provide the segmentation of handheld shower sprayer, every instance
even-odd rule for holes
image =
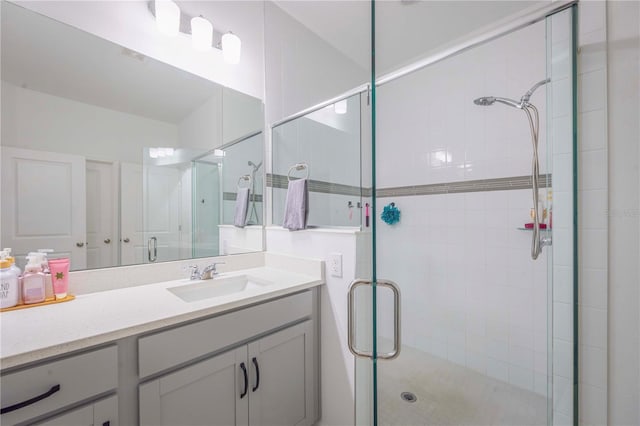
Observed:
[[[531,252],[532,259],[537,259],[542,250],[542,246],[550,243],[549,240],[540,238],[540,216],[538,198],[539,200],[539,168],[538,149],[539,127],[539,116],[537,108],[529,102],[532,95],[538,88],[552,81],[548,78],[533,85],[521,98],[519,102],[511,99],[491,96],[478,98],[474,100],[474,104],[481,106],[490,106],[497,102],[520,109],[526,113],[530,125],[531,137],[533,151],[531,180],[532,182],[533,208],[534,214],[533,221],[534,221]]]

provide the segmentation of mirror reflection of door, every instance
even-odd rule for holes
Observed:
[[[87,262],[86,267],[89,269],[110,267],[117,264],[117,229],[115,220],[117,211],[113,211],[117,197],[116,190],[117,167],[112,163],[86,160],[86,216],[87,220],[86,241]]]
[[[85,166],[85,159],[80,156],[6,147],[2,147],[2,240],[3,246],[11,247],[19,262],[24,263],[24,256],[29,252],[41,249],[52,249],[51,257],[70,257],[72,269],[85,269],[86,265]]]
[[[142,167],[140,164],[124,163],[120,163],[120,225],[121,231],[119,240],[120,246],[120,265],[128,265],[144,263],[144,238],[142,204],[143,196],[143,177]]]
[[[144,165],[143,188],[144,229],[146,249],[143,261],[152,263],[180,259],[181,235],[181,210],[182,190],[181,173],[179,169],[171,166],[162,166]]]

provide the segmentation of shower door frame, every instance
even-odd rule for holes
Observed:
[[[578,319],[577,315],[578,293],[578,265],[577,200],[577,101],[576,97],[577,89],[577,8],[578,0],[563,1],[547,5],[525,16],[521,16],[508,23],[458,45],[449,48],[395,71],[376,78],[376,56],[375,41],[376,29],[375,0],[371,0],[371,154],[372,212],[374,219],[378,213],[376,191],[376,88],[397,79],[458,54],[546,19],[557,13],[571,9],[571,77],[572,103],[571,107],[572,121],[572,185],[573,197],[572,201],[573,219],[572,226],[573,276],[572,314],[573,328],[573,375],[572,379],[573,389],[573,424],[578,425]],[[371,340],[371,351],[359,353],[357,349],[353,352],[356,358],[371,359],[370,410],[370,419],[362,419],[358,414],[358,370],[356,362],[354,424],[367,423],[378,426],[378,393],[377,360],[383,358],[382,354],[378,355],[377,338]],[[384,281],[377,276],[376,229],[376,219],[372,223],[372,238],[371,251],[372,275],[370,280],[356,280],[361,286],[363,281],[368,281],[371,286],[371,320],[372,336],[377,336],[377,288],[376,281]],[[553,393],[549,391],[548,400],[551,405],[547,418],[551,423],[553,407]],[[353,346],[350,322],[349,327],[350,334],[349,347]],[[353,315],[351,299],[349,318]]]

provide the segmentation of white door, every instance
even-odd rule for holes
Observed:
[[[248,361],[251,368],[249,421],[252,426],[280,426],[311,425],[316,421],[314,361],[313,357],[314,345],[314,335],[311,320],[280,331],[249,344],[249,356]]]
[[[87,205],[86,209],[87,221],[87,268],[91,269],[115,266],[117,262],[117,229],[116,224],[117,206],[115,202],[117,196],[114,192],[116,185],[115,167],[113,163],[109,163],[93,161],[86,161],[86,197]]]
[[[117,396],[113,396],[89,405],[78,408],[64,414],[45,421],[41,423],[37,423],[37,426],[118,426],[118,411]]]
[[[189,426],[193,425],[222,426],[248,426],[248,403],[249,397],[248,368],[246,364],[247,346],[242,347],[198,363],[139,386],[139,409],[141,425],[166,426]]]
[[[6,147],[2,147],[2,212],[1,247],[12,247],[16,257],[20,258],[30,251],[46,248],[54,251],[51,257],[69,257],[71,261],[71,269],[86,269],[86,244],[85,159],[80,156]]]
[[[119,240],[121,257],[120,262],[121,265],[139,264],[144,262],[144,250],[146,250],[146,246],[144,242],[143,213],[142,205],[143,201],[143,168],[140,164],[121,163],[120,168],[120,221],[121,231]]]
[[[180,232],[181,204],[182,194],[181,173],[179,169],[168,166],[157,166],[145,165],[143,184],[144,198],[143,209],[145,240],[146,245],[144,257],[144,262],[150,262],[176,260],[180,259]]]

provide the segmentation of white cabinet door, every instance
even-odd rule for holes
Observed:
[[[315,347],[312,323],[310,320],[270,335],[249,344],[249,363],[251,370],[249,421],[252,426],[279,426],[312,425],[316,419],[315,372],[314,353]]]
[[[117,209],[117,195],[114,191],[116,186],[115,164],[95,161],[86,161],[86,176],[87,254],[87,268],[91,269],[115,266],[117,262],[117,242],[118,238],[116,221]]]
[[[117,396],[113,396],[95,403],[81,407],[61,415],[37,424],[37,426],[118,426],[118,411]]]
[[[213,426],[248,425],[248,403],[250,391],[248,381],[248,366],[246,362],[247,346],[236,349],[198,363],[139,386],[140,425],[167,426],[192,426],[196,425]],[[245,377],[247,377],[247,384],[245,387]]]
[[[121,265],[139,264],[144,262],[144,257],[146,246],[144,239],[143,218],[143,211],[142,207],[143,199],[143,169],[141,165],[137,164],[121,163],[120,168],[120,206],[121,234],[119,239],[121,258]]]
[[[15,256],[20,257],[31,251],[46,248],[55,251],[50,257],[71,257],[71,269],[86,269],[86,244],[85,159],[80,156],[6,147],[2,147],[2,213],[1,246],[13,248]]]

